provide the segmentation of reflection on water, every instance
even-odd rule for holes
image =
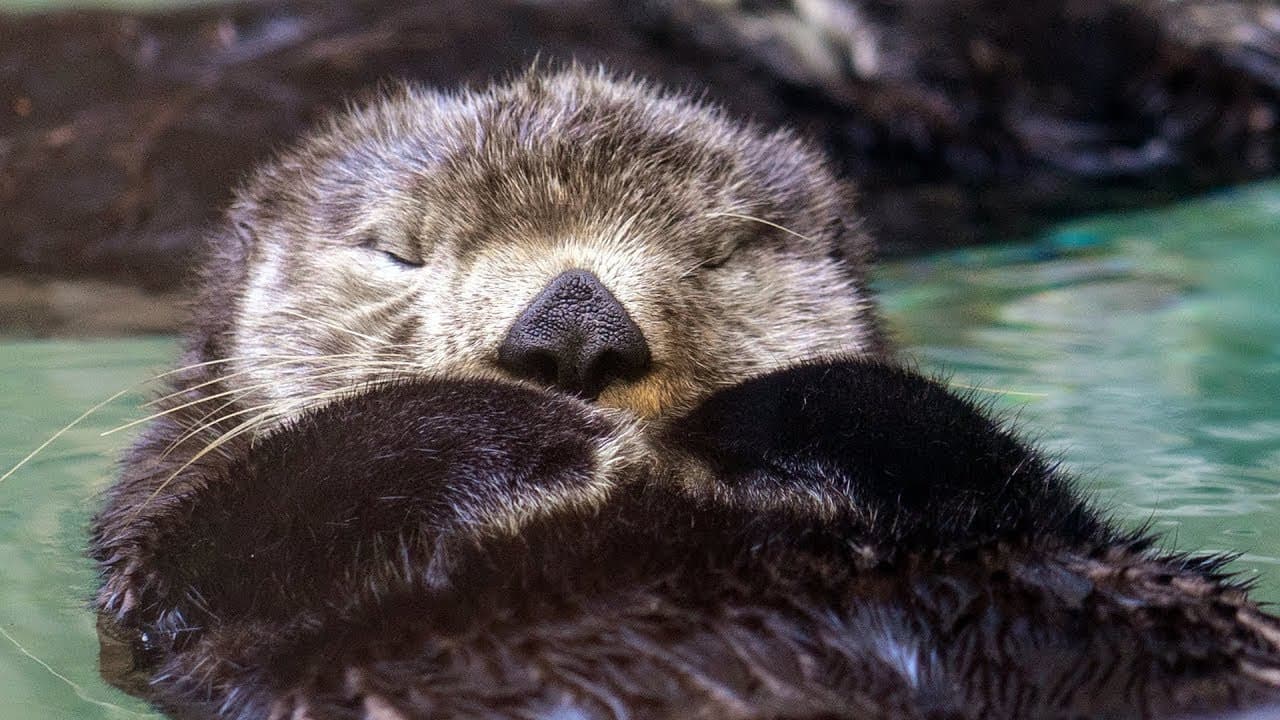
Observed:
[[[1273,530],[1280,500],[1280,186],[1274,183],[1165,211],[1072,224],[1032,244],[954,254],[887,266],[879,282],[899,340],[926,370],[950,373],[953,385],[973,387],[1077,471],[1099,499],[1127,523],[1151,522],[1180,548],[1245,551],[1235,567],[1260,581],[1259,596],[1280,601],[1280,534]],[[128,718],[147,713],[144,705],[106,686],[96,676],[96,636],[86,604],[94,584],[91,565],[80,557],[87,521],[125,437],[98,434],[135,416],[139,395],[113,403],[61,438],[0,488],[0,720],[36,718]],[[112,341],[0,342],[0,473],[90,405],[168,365],[176,347],[168,338]]]
[[[896,332],[923,367],[952,374],[953,383],[1013,392],[1003,395],[981,391],[1081,475],[1100,501],[1129,523],[1151,522],[1179,548],[1245,551],[1235,568],[1260,580],[1259,597],[1280,601],[1280,455],[1280,184],[1235,191],[1170,210],[1099,219],[1070,225],[1031,244],[935,257],[885,267],[880,283]]]

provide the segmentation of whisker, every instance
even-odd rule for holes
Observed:
[[[245,395],[258,387],[253,387],[237,391],[237,396],[230,399],[196,419],[192,424],[199,426],[171,442],[159,456],[160,459],[166,458],[184,442],[207,429],[211,428],[231,416],[219,418],[202,425],[209,418],[214,416],[233,405]]]
[[[131,520],[153,500],[182,472],[200,459],[236,437],[257,427],[274,414],[280,414],[276,405],[263,405],[250,409],[250,411],[266,407],[267,409],[216,438],[185,462],[162,482],[130,515]],[[371,387],[396,381],[394,377],[364,381],[333,390],[326,391],[298,399],[301,403],[295,410],[304,411],[311,408],[310,401],[321,401],[353,391],[361,387]],[[240,411],[237,415],[249,411]]]
[[[100,433],[100,437],[109,435],[164,416],[180,410],[230,395],[242,394],[275,384],[273,380],[225,391],[196,399],[126,423]],[[323,373],[309,375],[307,379],[317,379],[327,377],[354,369],[381,369],[396,368],[410,369],[414,367],[409,362],[399,363],[393,363],[389,361],[380,361],[371,363],[351,363],[344,366],[331,366]]]
[[[94,413],[125,395],[150,383],[181,372],[202,366],[231,362],[232,358],[208,361],[166,371],[130,385],[91,407],[65,426],[57,431],[2,475],[0,475],[0,483],[10,477],[56,440]]]
[[[198,460],[232,439],[255,426],[273,413],[273,406],[263,405],[236,414],[268,408],[259,414],[240,424],[216,438],[185,462],[162,482],[130,515],[131,521],[143,509],[179,475]]]
[[[233,378],[257,371],[276,367],[280,367],[295,363],[322,361],[328,358],[348,358],[367,357],[393,359],[402,359],[395,355],[378,353],[373,354],[365,353],[335,353],[333,354],[305,355],[269,355],[260,357],[267,358],[286,358],[276,362],[264,364],[211,379],[198,384],[180,389],[154,399],[144,404],[144,407],[154,406],[176,396]],[[258,359],[252,356],[245,356],[238,359]]]
[[[104,437],[166,415],[176,412],[189,407],[211,401],[229,395],[242,394],[261,387],[269,383],[260,383],[252,386],[221,392],[181,404],[125,423],[99,433],[99,437]]]
[[[699,261],[679,275],[679,279],[685,279],[689,277],[697,270],[707,264],[713,262],[714,258],[707,258]]]
[[[175,449],[193,437],[231,418],[236,417],[258,410],[278,405],[278,403],[267,403],[240,410],[217,418],[201,425],[183,435],[169,445],[160,457],[167,457]],[[200,422],[209,417],[234,404],[240,398],[236,397],[218,407],[200,418],[195,422]],[[341,368],[328,373],[319,374],[311,377],[318,379],[338,375],[349,370],[349,368]],[[273,383],[268,382],[252,386],[235,392],[242,395]],[[419,369],[414,366],[396,364],[387,366],[390,369]],[[366,364],[352,367],[368,367]]]
[[[265,403],[238,410],[219,417],[209,422],[192,429],[169,445],[165,452],[160,455],[162,459],[188,440],[230,419],[251,413],[277,407],[279,403]],[[234,399],[217,408],[221,410],[234,404]]]
[[[313,355],[296,355],[270,354],[268,355],[245,355],[222,358],[194,363],[174,368],[153,376],[137,383],[140,385],[162,379],[172,375],[200,368],[205,367],[241,361],[248,361],[260,359],[301,358],[317,357]],[[388,348],[407,349],[411,346],[404,344],[386,344]],[[349,355],[363,355],[367,353],[350,353]],[[335,354],[332,356],[340,356],[345,354]]]
[[[228,419],[271,406],[272,402],[255,406],[222,416],[196,427],[169,444],[161,454],[160,458],[166,457],[182,444],[193,437],[223,422]],[[275,381],[267,381],[233,391],[237,396],[227,401],[196,419],[194,423],[201,423],[225,409],[235,404],[241,397],[255,390],[272,385]],[[318,379],[335,375],[339,375],[348,370],[345,368],[327,373],[318,374],[312,377]]]
[[[153,376],[144,381],[144,383],[159,380],[172,375],[204,367],[229,363],[248,358],[247,357],[231,357],[205,361],[177,367]]]
[[[288,315],[309,322],[313,322],[336,331],[345,333],[382,345],[388,342],[383,338],[379,338],[364,334],[318,317],[311,316],[286,308],[275,310],[276,313]]]
[[[365,354],[365,352],[338,352],[331,355],[276,355],[267,357],[284,357],[284,359],[223,375],[187,387],[179,388],[174,391],[156,398],[143,404],[143,407],[150,407],[192,391],[234,378],[261,370],[266,370],[295,364],[310,363],[324,363],[336,359],[363,359],[367,357],[383,363],[390,363],[390,361],[402,361],[405,357],[389,354]]]
[[[759,217],[734,212],[720,211],[709,213],[705,217],[729,217],[757,222],[785,232],[805,240],[814,241],[810,237],[779,224]]]
[[[229,357],[193,363],[168,370],[132,384],[94,405],[57,431],[0,476],[0,483],[8,479],[54,442],[93,414],[121,397],[146,385],[182,373],[201,368],[247,360],[284,358],[281,365],[308,360],[314,361],[317,357],[370,357],[370,353],[346,353],[324,356],[296,356],[282,355]],[[144,404],[143,407],[151,407],[175,396],[254,370],[250,369],[211,380],[173,392]],[[384,349],[406,349],[409,345],[390,343],[384,340],[367,336],[333,324],[327,324],[332,328],[359,336],[377,343]],[[305,319],[326,324],[322,321],[297,314]],[[373,357],[383,357],[384,353],[374,353]],[[280,365],[267,365],[273,367]]]
[[[11,476],[43,450],[90,415],[138,387],[139,383],[124,389],[91,407],[75,419],[56,432],[21,460],[9,470],[0,476],[0,483]]]
[[[89,694],[84,688],[56,669],[44,660],[34,654],[20,643],[0,625],[0,634],[22,654],[38,664],[56,678],[71,688],[76,695],[83,700],[103,708],[118,711],[134,717],[147,718],[159,718],[159,715],[151,713],[139,713],[111,703],[96,699]]]
[[[1036,398],[1042,398],[1049,397],[1050,393],[1042,392],[1017,391],[998,388],[994,388],[956,383],[947,383],[950,387],[1002,395]]]

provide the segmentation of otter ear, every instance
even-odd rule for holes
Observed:
[[[834,240],[830,255],[858,277],[863,278],[874,261],[875,243],[866,225],[861,212],[861,198],[852,184],[846,181],[840,181],[835,197]]]
[[[243,258],[247,257],[251,248],[258,242],[252,219],[256,208],[250,204],[241,202],[232,206],[226,213],[226,222],[223,230],[214,241],[223,246],[218,250]]]
[[[255,228],[256,206],[239,200],[226,211],[221,222],[206,236],[201,265],[207,271],[214,266],[219,267],[219,272],[240,271],[246,266],[254,248],[258,243],[258,236]]]
[[[191,320],[188,329],[188,340],[190,351],[197,360],[206,361],[228,356],[222,344],[231,332],[233,298],[242,290],[248,270],[249,259],[258,239],[252,220],[254,216],[250,207],[238,202],[224,216],[223,221],[207,234],[197,264],[197,286],[194,303],[190,306]]]

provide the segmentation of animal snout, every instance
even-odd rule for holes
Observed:
[[[649,369],[651,358],[646,338],[622,305],[594,274],[580,269],[565,271],[551,281],[516,320],[499,349],[498,360],[502,367],[516,376],[530,379],[592,400],[612,383],[637,379]]]

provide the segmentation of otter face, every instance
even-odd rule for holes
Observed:
[[[650,419],[686,410],[715,388],[803,359],[870,352],[879,346],[873,307],[864,285],[866,243],[850,220],[851,197],[815,153],[786,133],[768,133],[729,121],[713,109],[636,84],[576,70],[550,76],[534,74],[484,92],[444,95],[408,87],[335,119],[256,175],[240,193],[232,217],[241,266],[233,282],[215,283],[210,305],[230,307],[220,352],[231,358],[236,386],[253,402],[296,407],[365,381],[405,373],[514,379],[561,390]]]

